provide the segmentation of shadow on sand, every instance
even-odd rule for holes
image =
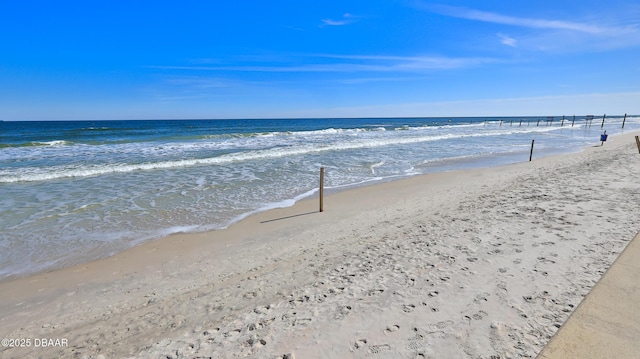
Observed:
[[[289,216],[278,218],[262,221],[259,223],[267,223],[282,220],[288,219],[301,216],[309,215],[317,213],[321,213],[318,211],[313,211],[311,212],[303,213]]]

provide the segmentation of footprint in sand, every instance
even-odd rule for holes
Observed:
[[[405,313],[409,313],[413,311],[416,307],[414,304],[409,304],[407,305],[403,305],[403,310]]]
[[[293,321],[293,326],[297,326],[310,324],[309,323],[313,320],[310,318],[298,318]]]
[[[474,300],[474,303],[480,303],[488,301],[488,297],[490,297],[490,294],[486,292],[484,292],[477,295],[476,296]]]
[[[354,345],[355,349],[359,349],[364,347],[367,343],[367,339],[365,339],[364,338],[356,341]]]
[[[206,330],[205,329],[202,333],[203,336],[207,336],[211,335],[216,334],[220,331],[220,328],[217,327],[212,329]]]
[[[369,290],[367,293],[368,296],[374,296],[380,294],[382,294],[384,291],[384,289],[371,289],[373,290]]]
[[[344,305],[339,307],[335,315],[334,314],[334,318],[338,320],[342,319],[348,315],[352,309],[352,307],[348,305]]]
[[[450,320],[446,320],[448,321],[442,321],[435,324],[430,324],[429,326],[431,330],[434,330],[443,329],[450,326],[454,324],[454,322]]]
[[[482,310],[472,315],[472,319],[477,320],[481,320],[485,318],[488,314]]]
[[[255,338],[251,338],[245,342],[252,347],[261,347],[265,345],[266,345],[267,342],[263,339]]]
[[[369,348],[369,352],[372,354],[378,354],[382,353],[391,349],[390,345],[386,344],[381,344],[383,345],[374,345]]]
[[[385,334],[387,334],[395,332],[399,330],[400,328],[400,326],[398,325],[391,325],[393,326],[389,326],[384,330]]]
[[[548,259],[544,257],[537,257],[537,258],[539,262],[548,263],[557,263],[554,260]]]
[[[417,350],[423,348],[425,344],[424,345],[424,341],[416,340],[411,340],[407,345],[407,349],[413,350]]]
[[[259,314],[267,314],[269,310],[273,309],[273,305],[266,305],[264,306],[259,306],[253,309],[254,313]]]
[[[234,329],[224,333],[224,337],[231,337],[236,335],[240,333],[241,333],[241,329]]]

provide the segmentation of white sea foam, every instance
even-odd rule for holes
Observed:
[[[32,145],[37,146],[61,146],[70,145],[71,143],[67,141],[63,140],[52,140],[54,141],[38,142],[31,142]]]
[[[260,160],[303,155],[322,152],[372,148],[394,145],[404,145],[425,142],[481,137],[509,136],[515,134],[552,132],[562,129],[557,127],[540,127],[542,128],[521,130],[513,129],[500,132],[452,133],[396,137],[379,137],[349,138],[326,144],[320,143],[309,144],[299,143],[291,144],[287,146],[225,154],[213,157],[129,164],[123,163],[96,165],[75,164],[68,166],[54,166],[47,168],[22,168],[16,173],[10,170],[0,170],[0,183],[7,183],[51,180],[65,178],[77,178],[122,173],[186,167],[204,165],[219,165],[245,161]],[[188,143],[181,145],[165,145],[160,151],[178,151],[196,147],[200,149],[219,146],[207,144],[196,144]],[[333,128],[325,131],[313,131],[314,134],[332,134]],[[413,128],[410,130],[423,131],[428,128]]]
[[[376,168],[381,166],[384,165],[385,162],[383,161],[381,161],[370,165],[371,174],[374,175],[375,175],[375,170]]]

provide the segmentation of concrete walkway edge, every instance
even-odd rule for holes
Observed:
[[[588,358],[640,358],[640,231],[601,278],[537,357],[539,359]]]

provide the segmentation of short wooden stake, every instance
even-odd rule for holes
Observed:
[[[625,113],[622,125],[622,129],[624,129],[625,122],[626,120],[627,114]]]
[[[324,167],[321,167],[320,170],[320,175],[319,194],[319,212],[323,212],[323,205],[324,185],[324,174],[325,170]]]
[[[638,148],[640,154],[640,140],[639,136],[635,136],[636,143]]]
[[[604,114],[603,117],[601,126],[601,130],[603,128],[606,116],[606,114]]]
[[[573,115],[572,128],[574,126],[575,120],[575,115]]]
[[[532,140],[530,155],[530,160],[528,161],[532,161],[532,157],[534,146],[534,141],[536,140]]]
[[[562,122],[561,123],[561,127],[563,127],[563,124],[565,120],[565,116],[563,114]]]

